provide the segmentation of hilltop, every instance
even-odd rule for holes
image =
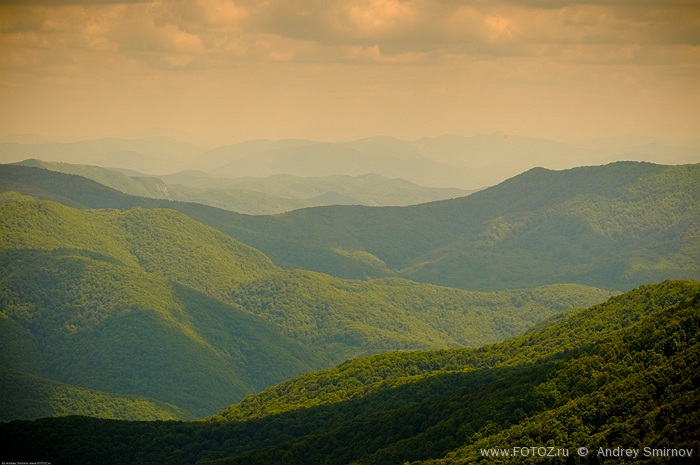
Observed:
[[[218,228],[266,253],[277,264],[286,268],[303,268],[349,278],[398,276],[417,281],[468,289],[490,290],[528,287],[563,282],[571,282],[617,290],[628,289],[640,284],[670,278],[699,278],[700,271],[700,165],[667,166],[629,162],[559,171],[533,169],[500,184],[465,197],[401,208],[327,207],[298,210],[283,215],[221,219]]]

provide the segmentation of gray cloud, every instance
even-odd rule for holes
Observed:
[[[291,2],[281,0],[255,1],[233,0],[179,1],[141,2],[76,1],[34,2],[29,7],[6,1],[0,8],[8,8],[0,25],[5,45],[21,45],[22,40],[10,35],[17,32],[31,33],[37,39],[56,39],[55,48],[85,47],[124,53],[144,52],[182,55],[182,62],[219,66],[242,60],[314,60],[314,54],[319,62],[380,58],[389,56],[431,60],[447,55],[503,56],[542,55],[548,45],[558,44],[562,46],[606,44],[619,48],[635,44],[643,46],[661,44],[700,45],[700,6],[688,1],[662,2],[658,0],[639,1],[539,2],[490,1],[360,0],[337,2],[310,0]],[[379,54],[357,54],[362,49],[378,50]],[[581,47],[572,47],[569,53]]]

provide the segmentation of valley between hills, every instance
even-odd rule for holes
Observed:
[[[321,199],[330,182],[350,205],[312,206],[289,202],[289,211],[242,213],[210,200],[223,194],[192,184],[177,197],[156,194],[174,183],[102,168],[34,161],[0,167],[0,399],[3,460],[61,463],[434,464],[513,461],[482,456],[481,450],[518,446],[557,446],[569,450],[643,446],[689,448],[699,453],[700,346],[700,166],[623,162],[555,171],[537,167],[478,192],[431,189],[380,177],[350,177],[307,180],[277,178],[279,190],[261,206],[302,191]],[[374,198],[356,202],[372,186]],[[604,459],[591,454],[584,463],[600,463]],[[551,458],[531,457],[532,462],[551,462]]]

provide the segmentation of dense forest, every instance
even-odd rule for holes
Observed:
[[[472,292],[394,279],[351,281],[311,272],[281,270],[260,252],[173,210],[144,208],[91,210],[76,209],[14,193],[0,194],[0,316],[0,326],[7,337],[0,366],[28,375],[8,380],[0,406],[0,419],[36,418],[47,413],[84,413],[75,392],[54,395],[61,386],[70,385],[97,391],[103,400],[107,393],[144,397],[170,405],[185,412],[176,419],[207,416],[247,395],[298,374],[331,366],[348,358],[399,349],[429,349],[479,345],[503,340],[566,308],[590,305],[608,297],[611,293],[582,285],[559,285],[494,293]],[[112,407],[109,401],[93,409],[99,416],[134,418]],[[53,410],[35,406],[32,402],[52,405]]]
[[[5,460],[40,460],[55,463],[130,463],[363,464],[510,463],[514,458],[485,457],[488,450],[539,447],[566,452],[570,455],[528,457],[535,463],[602,463],[607,460],[597,452],[601,449],[636,448],[642,454],[634,463],[666,463],[668,458],[645,456],[643,450],[684,449],[696,454],[700,447],[700,423],[697,415],[700,399],[700,283],[692,281],[669,281],[658,284],[644,286],[587,309],[569,310],[524,335],[481,348],[434,351],[395,352],[351,360],[329,370],[301,376],[249,397],[204,422],[132,422],[73,417],[11,422],[0,425],[5,442]],[[582,446],[591,452],[584,460],[576,453]]]

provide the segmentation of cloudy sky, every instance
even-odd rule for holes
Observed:
[[[117,2],[78,0],[0,0],[0,134],[37,133],[56,138],[144,135],[161,132],[214,145],[257,138],[306,138],[329,141],[355,139],[379,134],[408,139],[445,134],[471,135],[496,131],[566,141],[602,136],[635,133],[675,140],[699,138],[700,119],[700,3],[696,0],[603,0],[581,1],[533,0],[195,0]]]

